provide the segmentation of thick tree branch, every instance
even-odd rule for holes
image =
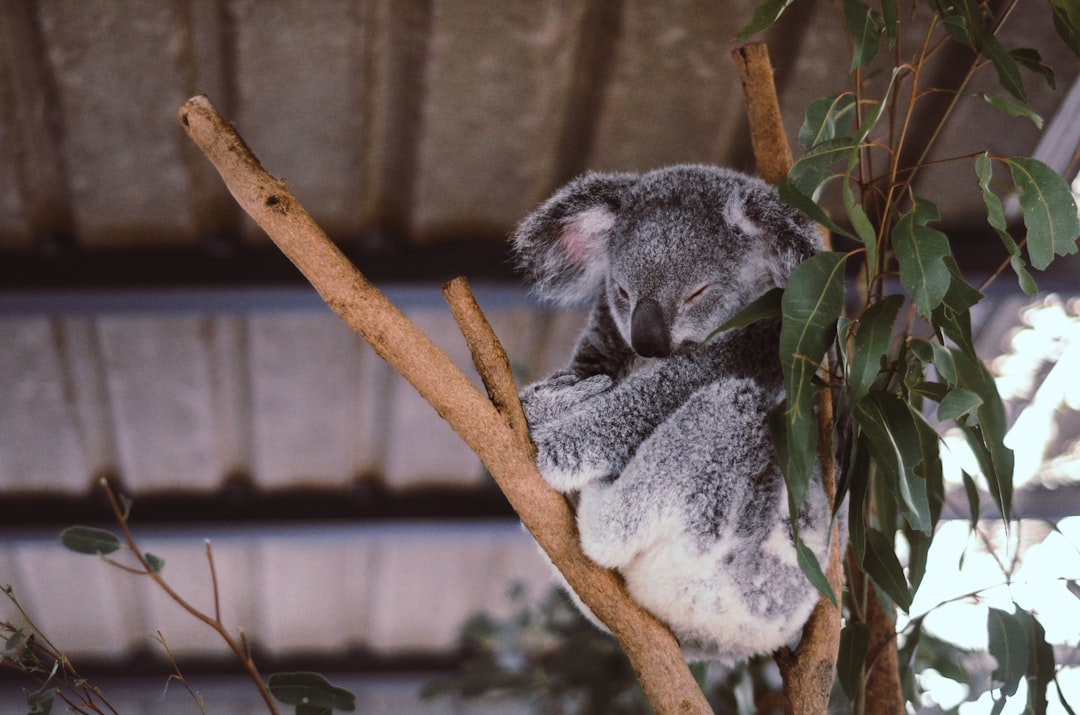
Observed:
[[[789,715],[825,715],[833,685],[840,632],[840,610],[822,597],[804,628],[799,646],[795,650],[783,649],[775,656],[784,681],[785,711]],[[767,48],[764,43],[751,43],[732,52],[742,80],[752,142],[759,173],[764,180],[775,185],[788,174],[793,160],[784,129]],[[833,407],[829,390],[819,392],[818,415],[820,423],[819,437],[823,484],[830,504],[835,500],[835,464],[831,451]],[[829,582],[838,599],[842,593],[843,577],[839,546],[838,529],[834,525],[826,573]]]
[[[547,487],[537,471],[527,441],[509,425],[523,426],[511,380],[487,382],[505,413],[496,408],[440,350],[350,263],[294,198],[283,182],[267,173],[234,129],[222,119],[206,97],[188,99],[178,116],[188,134],[219,172],[235,199],[317,289],[326,303],[382,357],[408,380],[482,460],[530,532],[586,604],[608,627],[628,654],[647,698],[658,713],[709,713],[709,707],[685,664],[676,640],[665,626],[633,603],[617,575],[594,564],[581,553],[574,518],[564,498]],[[487,342],[474,336],[468,338],[471,345]]]

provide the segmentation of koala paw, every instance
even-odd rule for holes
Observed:
[[[564,371],[555,374],[544,380],[525,387],[519,395],[525,415],[530,426],[535,427],[547,422],[578,406],[581,402],[609,389],[615,383],[609,375],[596,375],[583,378],[572,372]]]
[[[611,477],[611,466],[598,454],[582,453],[575,445],[569,444],[565,434],[557,428],[557,422],[555,426],[542,425],[532,431],[532,438],[537,449],[536,462],[539,472],[550,487],[563,494],[578,492],[591,483]]]

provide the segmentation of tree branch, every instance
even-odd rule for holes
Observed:
[[[536,468],[530,447],[510,425],[524,426],[515,414],[516,393],[510,377],[490,383],[505,414],[484,397],[446,355],[357,270],[308,215],[282,182],[266,172],[235,130],[223,120],[206,97],[200,96],[188,100],[179,110],[179,119],[189,136],[217,169],[234,198],[307,278],[329,306],[385,360],[407,379],[482,460],[527,528],[580,597],[617,638],[630,659],[645,693],[659,715],[711,712],[701,692],[688,670],[677,642],[668,629],[629,598],[620,577],[588,560],[581,552],[575,522],[565,499],[545,485]],[[468,337],[475,350],[489,338]]]
[[[840,611],[826,599],[821,598],[803,629],[802,639],[795,650],[784,648],[775,655],[784,683],[785,712],[789,715],[822,715],[826,713],[834,679],[840,632]],[[786,176],[793,163],[780,112],[767,46],[763,43],[752,43],[732,51],[732,55],[738,67],[742,82],[753,147],[759,173],[764,180],[775,185]],[[830,505],[835,501],[835,464],[832,454],[832,431],[833,407],[830,391],[821,390],[818,403],[820,459],[823,485]],[[826,576],[837,598],[842,597],[843,575],[839,548],[838,528],[834,525],[830,538],[830,548]]]

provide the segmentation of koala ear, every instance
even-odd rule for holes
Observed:
[[[513,248],[519,265],[541,296],[565,304],[572,304],[586,300],[596,292],[608,269],[607,249],[609,233],[621,208],[626,190],[640,178],[635,174],[590,173],[568,183],[519,224],[512,238]]]
[[[753,246],[751,263],[757,264],[754,268],[766,288],[785,286],[796,265],[823,249],[821,238],[815,225],[799,211],[782,203],[772,189],[762,183],[750,186],[748,191],[733,193],[725,207],[724,212],[727,222],[748,236]]]

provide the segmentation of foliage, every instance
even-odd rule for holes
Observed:
[[[212,615],[202,612],[183,599],[163,578],[165,559],[140,550],[128,522],[133,503],[121,494],[118,498],[106,481],[102,482],[121,534],[95,527],[74,526],[63,529],[59,538],[61,545],[75,553],[99,557],[108,564],[133,575],[150,578],[176,605],[213,629],[244,667],[272,715],[279,713],[275,700],[294,707],[295,715],[332,715],[333,711],[352,712],[355,708],[355,696],[347,690],[334,686],[318,673],[301,672],[273,674],[264,682],[255,665],[245,635],[241,632],[239,640],[232,636],[221,619],[217,578],[211,546],[206,542],[206,554],[213,592],[215,608]],[[49,715],[55,699],[65,703],[71,712],[117,714],[100,690],[79,675],[71,661],[34,623],[18,601],[10,587],[4,587],[4,593],[16,608],[24,624],[20,626],[0,621],[0,635],[5,638],[4,654],[0,659],[0,666],[10,668],[30,677],[39,687],[26,693],[28,715]],[[201,697],[191,687],[182,674],[162,635],[159,631],[157,638],[174,670],[169,679],[177,681],[186,688],[201,713],[206,713]],[[113,555],[123,554],[125,548],[132,561],[126,564]]]
[[[951,238],[941,229],[942,209],[915,191],[915,177],[950,162],[971,164],[973,190],[980,192],[990,225],[1021,288],[1030,295],[1038,289],[1029,268],[1044,270],[1055,257],[1075,252],[1079,227],[1076,204],[1065,180],[1042,162],[1025,156],[998,156],[985,152],[930,162],[926,161],[954,107],[962,101],[1042,126],[1042,119],[1030,105],[1022,69],[1053,86],[1054,74],[1034,48],[1006,48],[1008,21],[1016,0],[1001,5],[968,0],[930,0],[910,4],[912,18],[903,17],[897,1],[841,0],[839,23],[852,54],[847,86],[809,104],[798,136],[804,153],[778,187],[781,198],[814,218],[853,249],[819,255],[795,272],[781,300],[784,323],[781,354],[787,381],[787,399],[774,429],[795,511],[816,466],[818,433],[814,405],[827,380],[841,414],[832,436],[841,467],[837,503],[847,498],[849,539],[856,565],[868,575],[884,603],[906,612],[918,587],[946,496],[937,430],[950,424],[961,430],[978,461],[980,475],[964,477],[970,485],[983,484],[1007,526],[1012,520],[1013,453],[1003,444],[1007,426],[1002,399],[973,341],[970,311],[984,296],[966,280],[953,255]],[[1026,677],[1030,711],[1043,713],[1056,673],[1053,653],[1036,616],[1016,606],[1015,611],[991,610],[987,626],[990,652],[998,664],[991,677],[999,693],[997,710]],[[865,627],[850,598],[838,677],[854,703],[859,703],[868,645]],[[969,48],[971,61],[959,88],[942,88],[928,84],[944,45],[956,42]],[[1054,30],[1073,52],[1080,54],[1080,12],[1074,2],[1049,0]],[[1016,242],[993,181],[995,164],[1008,173],[1023,219],[1024,238]],[[918,654],[922,620],[909,623],[901,657],[908,698],[917,703],[911,666]],[[743,37],[765,30],[778,20],[791,0],[770,0],[760,5]],[[912,118],[922,115],[937,126],[925,146],[905,146]],[[993,70],[1005,95],[974,94],[966,91],[972,76]],[[818,564],[803,564],[813,583],[823,584]],[[896,552],[898,539],[908,555],[906,570]],[[949,102],[926,102],[928,96],[949,94]],[[844,283],[847,274],[858,275],[851,291]],[[978,524],[977,499],[972,507],[972,524]]]
[[[462,664],[452,676],[427,684],[422,693],[426,699],[451,696],[526,702],[535,715],[643,715],[652,712],[639,686],[629,661],[612,637],[598,629],[581,615],[562,590],[553,588],[535,604],[524,587],[515,583],[507,594],[513,611],[502,620],[486,613],[475,614],[461,626],[459,642],[463,655]],[[782,711],[775,666],[764,657],[732,669],[710,672],[703,663],[694,666],[695,674],[715,712],[768,714]]]

